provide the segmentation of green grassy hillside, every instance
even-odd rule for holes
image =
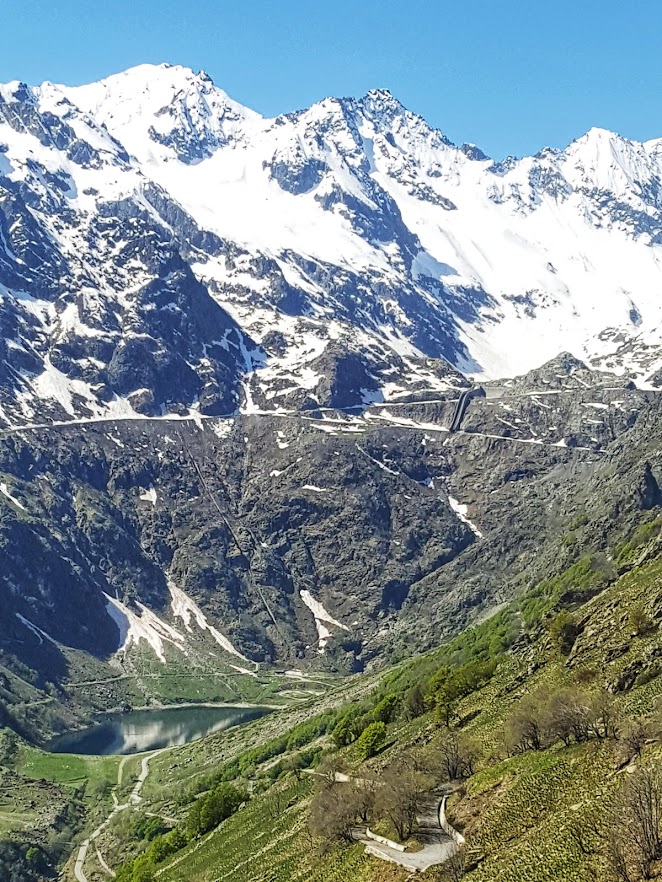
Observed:
[[[466,879],[470,882],[608,882],[619,879],[616,859],[620,853],[630,882],[653,877],[662,850],[644,866],[632,851],[632,798],[647,769],[656,769],[662,756],[662,640],[658,626],[662,616],[662,558],[658,558],[660,524],[651,520],[609,553],[581,555],[556,577],[528,587],[516,601],[438,649],[382,673],[354,678],[242,727],[154,755],[139,803],[113,816],[97,837],[84,867],[89,882],[107,878],[104,863],[117,873],[118,882],[323,882],[405,882],[409,871],[369,856],[347,833],[352,824],[364,823],[416,850],[416,828],[402,830],[386,808],[409,787],[425,795],[436,791],[454,777],[448,817],[467,840],[460,859],[418,875],[422,880]],[[22,782],[28,798],[0,807],[0,826],[9,837],[46,816],[45,803],[63,808],[71,848],[108,815],[120,760],[47,755],[6,735],[3,750],[6,781]],[[136,779],[142,758],[126,760],[117,797],[127,796]],[[241,795],[232,806],[217,810],[229,791]],[[339,769],[355,783],[332,783]],[[357,802],[358,781],[370,796]],[[73,879],[72,859],[64,869],[65,879]],[[659,800],[662,819],[662,783],[654,782]]]
[[[323,726],[299,740],[283,738],[273,751],[238,753],[232,763],[219,754],[216,767],[203,743],[181,752],[187,758],[191,787],[177,801],[163,802],[183,824],[198,788],[213,788],[216,779],[252,784],[253,794],[247,805],[211,832],[143,871],[164,882],[233,879],[249,882],[401,880],[408,872],[363,854],[363,846],[320,835],[309,823],[313,804],[328,798],[331,813],[333,788],[320,793],[320,773],[331,761],[355,777],[381,783],[414,757],[419,757],[431,789],[444,778],[440,769],[430,774],[431,758],[449,736],[472,746],[471,772],[458,782],[449,804],[449,816],[467,839],[462,869],[440,866],[420,875],[421,879],[465,878],[471,882],[579,882],[616,878],[607,855],[607,839],[614,806],[623,804],[629,780],[637,780],[638,770],[656,766],[662,755],[658,707],[662,686],[662,643],[657,626],[662,614],[662,561],[656,559],[658,524],[642,540],[634,536],[617,562],[582,557],[556,579],[532,587],[511,606],[432,653],[407,662],[353,696],[335,693],[336,710],[322,709]],[[558,708],[571,698],[583,708],[588,733],[579,739],[558,737]],[[369,756],[362,755],[360,732],[377,719],[385,719],[385,738]],[[161,755],[149,796],[156,802],[172,757]],[[542,734],[534,749],[522,736],[523,718],[533,714]],[[395,837],[394,828],[373,809],[375,828]],[[126,879],[139,879],[128,864]],[[632,733],[638,726],[644,734],[637,742]],[[633,869],[631,879],[645,878]]]

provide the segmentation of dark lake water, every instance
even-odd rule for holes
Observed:
[[[140,710],[119,714],[106,715],[95,725],[85,729],[69,732],[55,738],[45,745],[44,749],[52,752],[103,755],[130,754],[188,743],[209,734],[240,725],[263,716],[269,710],[261,708],[191,706]]]

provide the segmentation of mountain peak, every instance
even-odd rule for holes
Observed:
[[[103,125],[135,156],[144,157],[155,150],[166,151],[165,155],[175,154],[182,162],[197,162],[209,155],[218,145],[238,136],[243,121],[259,119],[259,114],[230,99],[226,92],[219,88],[205,71],[196,72],[185,66],[163,63],[139,65],[92,84],[76,87],[57,87],[71,103]]]
[[[390,118],[408,113],[407,109],[389,90],[382,88],[376,88],[368,91],[358,102],[364,111],[370,116],[385,116]]]
[[[3,84],[0,83],[0,99],[6,102],[12,102],[18,100],[26,100],[32,91],[28,85],[20,81],[16,80]]]
[[[597,126],[593,126],[582,136],[575,141],[592,142],[607,142],[622,141],[626,140],[620,134],[605,128]]]
[[[395,97],[391,91],[385,88],[374,88],[369,90],[364,97],[374,101],[380,101],[386,104],[399,107],[403,106],[399,100]]]
[[[161,107],[170,102],[175,95],[181,92],[198,90],[213,91],[220,97],[230,100],[225,92],[217,87],[209,75],[204,70],[197,73],[188,67],[166,63],[158,64],[141,64],[109,76],[97,82],[75,87],[61,87],[66,92],[87,102],[94,97],[100,102],[115,101],[119,103],[133,103],[143,107],[161,102]]]

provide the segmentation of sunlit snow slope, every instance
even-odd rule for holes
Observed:
[[[0,87],[0,386],[4,389],[0,418],[5,423],[131,414],[210,413],[323,405],[342,406],[394,398],[412,391],[441,391],[464,381],[457,370],[480,377],[513,376],[566,351],[655,387],[662,364],[662,140],[641,144],[595,128],[562,151],[545,149],[534,157],[494,162],[472,145],[457,147],[385,91],[376,90],[359,99],[327,99],[306,110],[267,120],[233,101],[206,76],[181,67],[144,65],[91,85],[74,88],[45,84],[35,89],[16,83]]]

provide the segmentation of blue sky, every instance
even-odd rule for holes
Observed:
[[[562,146],[593,126],[601,126],[641,140],[662,136],[662,2],[658,0],[556,0],[548,3],[507,0],[436,0],[333,0],[325,2],[295,0],[96,0],[0,0],[0,82],[17,79],[33,83],[48,80],[70,84],[89,82],[138,63],[167,61],[206,70],[232,97],[267,115],[302,108],[328,95],[360,95],[372,87],[385,87],[456,142],[473,141],[495,157],[531,153],[546,145]]]

